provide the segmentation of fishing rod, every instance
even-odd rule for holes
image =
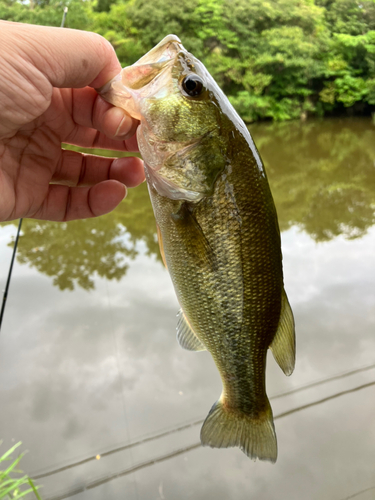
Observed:
[[[2,305],[0,315],[0,332],[5,309],[6,304],[9,290],[11,277],[18,244],[22,223],[23,219],[21,218],[19,222],[18,228],[14,245],[11,261],[3,297]],[[68,11],[68,7],[66,5],[64,8],[63,15],[60,27],[64,27]]]
[[[0,332],[5,309],[6,302],[7,300],[10,283],[13,267],[14,262],[17,249],[20,232],[23,219],[21,218],[19,221],[18,228],[14,245],[13,250],[8,276],[4,292],[3,297],[2,305],[0,315]]]
[[[66,5],[64,8],[62,20],[60,27],[64,27],[65,22],[68,10],[68,8]]]

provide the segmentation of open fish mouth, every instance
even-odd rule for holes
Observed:
[[[185,50],[179,38],[175,35],[168,35],[157,45],[132,65],[124,68],[120,73],[104,86],[97,90],[102,97],[108,101],[107,97],[110,93],[110,102],[115,105],[121,107],[127,111],[129,115],[136,119],[141,120],[141,114],[139,108],[139,100],[155,95],[156,91],[163,87],[166,70],[172,65],[180,52]]]

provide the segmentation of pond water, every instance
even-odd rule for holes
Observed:
[[[22,468],[41,485],[42,499],[208,500],[213,499],[320,500],[375,499],[375,125],[366,118],[256,125],[250,129],[266,165],[282,232],[285,284],[295,316],[297,336],[297,365],[292,377],[285,377],[270,355],[267,370],[267,389],[273,409],[279,449],[277,464],[250,461],[239,449],[216,450],[199,447],[200,424],[221,392],[220,378],[208,352],[193,353],[181,349],[175,339],[176,314],[179,308],[168,273],[164,269],[158,249],[153,216],[145,184],[130,191],[128,197],[114,213],[97,219],[64,223],[24,220],[0,342],[0,453],[19,440],[27,451]],[[0,225],[0,289],[5,284],[17,222]]]

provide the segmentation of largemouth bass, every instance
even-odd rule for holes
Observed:
[[[237,446],[252,459],[277,461],[277,444],[272,413],[265,386],[266,355],[269,347],[285,374],[290,375],[294,369],[295,357],[294,319],[283,285],[282,259],[279,230],[276,212],[263,164],[247,128],[202,63],[184,49],[178,37],[169,35],[131,67],[124,68],[119,75],[99,91],[106,100],[122,108],[141,122],[137,132],[139,148],[145,163],[145,171],[157,226],[160,247],[164,262],[171,276],[181,308],[177,329],[177,338],[182,347],[193,351],[209,350],[222,378],[223,388],[221,396],[212,408],[202,426],[201,444],[219,448]]]

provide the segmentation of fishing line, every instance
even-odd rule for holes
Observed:
[[[375,489],[375,486],[373,486],[359,491],[349,496],[342,500],[349,500],[359,496],[359,495],[363,495],[362,494]]]
[[[375,364],[370,364],[372,365],[367,365],[356,369],[338,374],[306,384],[282,393],[277,394],[270,397],[271,400],[275,399],[280,398],[314,387],[324,384],[331,381],[336,380],[350,376],[354,374],[370,370],[375,368]]]
[[[13,266],[17,249],[20,232],[23,219],[21,218],[19,221],[18,228],[14,245],[13,250],[11,261],[6,284],[4,292],[3,297],[2,305],[0,315],[0,332],[6,304],[9,290],[10,282],[12,274]]]
[[[292,414],[324,403],[351,393],[356,392],[375,385],[375,381],[371,381],[371,382],[343,391],[334,394],[324,398],[292,409],[280,414],[274,416],[274,420],[276,420]],[[204,418],[187,424],[165,431],[153,436],[147,437],[126,445],[100,454],[101,458],[150,441],[175,433],[182,431],[195,426],[200,425],[204,422]],[[37,475],[30,474],[33,480],[39,479],[59,473],[86,463],[91,461],[96,460],[96,455],[82,460],[45,473],[41,473]],[[130,470],[142,468],[140,464],[135,466],[132,466]],[[158,459],[155,459],[154,462],[157,463]],[[172,456],[168,453],[168,457]]]
[[[127,444],[123,446],[107,451],[108,452],[99,453],[101,459],[105,457],[128,449],[169,435],[175,433],[194,427],[203,423],[204,419],[200,419],[195,421],[188,423],[172,429],[169,429],[156,435],[149,436]],[[50,476],[87,463],[93,461],[97,460],[97,455],[95,455],[76,462],[63,466],[57,469],[54,469],[44,473],[35,474],[31,474],[33,480],[35,480]]]
[[[145,462],[140,463],[117,473],[111,474],[90,482],[83,486],[64,494],[47,499],[48,500],[63,500],[77,494],[100,486],[113,480],[124,476],[145,468],[175,457],[182,454],[192,451],[201,447],[201,443],[199,442],[171,452],[167,454],[159,456]],[[326,398],[314,402],[309,404],[298,407],[281,414],[275,416],[274,419],[279,419],[299,411],[321,404],[338,397],[373,386],[375,385],[375,381],[344,391],[338,393]],[[353,498],[366,491],[373,489],[372,487],[365,490],[363,490],[345,499]]]
[[[64,494],[57,496],[51,497],[45,500],[62,500],[67,499],[77,494],[85,492],[87,490],[95,488],[115,479],[132,473],[144,468],[148,467],[193,450],[202,447],[200,442],[174,451],[168,454],[157,457],[146,462],[141,463],[124,470],[117,473],[112,474],[93,481],[84,486],[79,487]]]

